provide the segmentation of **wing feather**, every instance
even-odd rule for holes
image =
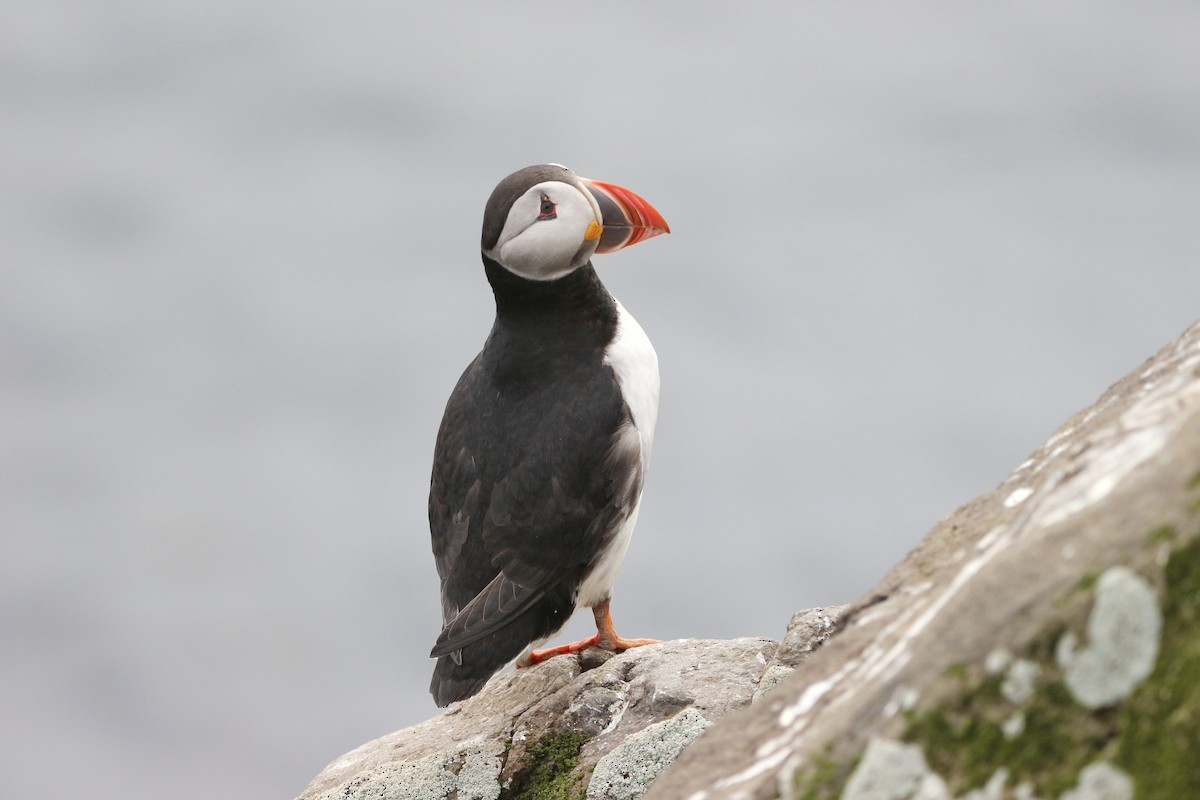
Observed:
[[[452,654],[484,638],[508,624],[540,599],[545,594],[545,587],[533,587],[523,586],[510,580],[505,574],[500,573],[477,595],[472,599],[442,631],[430,655],[436,657]]]

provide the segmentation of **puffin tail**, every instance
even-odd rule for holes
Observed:
[[[531,643],[545,639],[561,629],[575,610],[571,587],[560,585],[547,592],[505,624],[481,637],[473,637],[471,642],[449,653],[435,646],[437,660],[430,685],[430,691],[436,704],[440,707],[468,698],[478,693],[491,677],[519,655]]]
[[[484,664],[467,662],[465,666],[456,663],[450,654],[438,658],[430,685],[430,692],[438,707],[445,707],[454,702],[466,699],[478,693],[501,665],[492,667]]]

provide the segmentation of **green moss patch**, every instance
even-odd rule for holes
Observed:
[[[949,666],[943,673],[945,677],[961,682],[967,681],[970,677],[971,671],[969,665],[961,663]]]
[[[1101,759],[1116,764],[1133,778],[1139,800],[1172,800],[1200,796],[1200,759],[1196,756],[1200,733],[1200,540],[1194,540],[1177,549],[1167,561],[1161,583],[1163,630],[1155,671],[1124,700],[1111,707],[1089,710],[1077,704],[1064,684],[1054,658],[1054,645],[1066,629],[1056,622],[1027,647],[1025,657],[1042,668],[1033,697],[1019,707],[1005,700],[1000,688],[1004,676],[985,676],[979,667],[952,668],[945,673],[959,682],[960,689],[952,698],[925,712],[909,712],[902,740],[921,745],[931,769],[941,775],[955,794],[983,786],[1000,766],[1009,769],[1009,787],[1028,780],[1038,796],[1056,797],[1074,785],[1082,768]],[[1181,538],[1175,528],[1164,526],[1149,533],[1148,543],[1175,543]],[[1018,714],[1024,715],[1021,733],[1006,735],[1004,728]],[[1086,576],[1068,595],[1093,588],[1093,576]]]
[[[984,786],[1000,767],[1007,767],[1011,786],[1028,780],[1041,796],[1056,796],[1075,784],[1079,771],[1102,752],[1115,735],[1114,714],[1106,709],[1093,713],[1077,705],[1057,677],[1044,675],[1033,696],[1019,708],[1006,701],[1001,692],[1002,675],[988,677],[949,701],[923,714],[910,714],[903,740],[921,745],[931,769],[941,775],[955,794]],[[1016,713],[1024,714],[1024,729],[1018,736],[1006,736],[1003,725]]]
[[[1147,539],[1147,546],[1153,546],[1164,543],[1172,543],[1178,536],[1175,526],[1167,524],[1152,530]]]
[[[849,777],[859,762],[860,758],[855,758],[842,767],[833,759],[826,755],[816,758],[810,768],[798,770],[793,777],[794,795],[798,800],[838,800]]]
[[[905,727],[899,739],[920,746],[931,771],[941,776],[954,797],[985,786],[1001,767],[1008,770],[1007,787],[1028,783],[1037,797],[1058,797],[1076,785],[1084,768],[1101,761],[1115,765],[1132,779],[1138,800],[1176,800],[1200,797],[1200,581],[1200,538],[1190,538],[1172,526],[1162,526],[1148,533],[1147,545],[1174,547],[1157,582],[1162,614],[1161,641],[1153,672],[1124,699],[1111,706],[1092,710],[1077,703],[1066,685],[1055,658],[1055,647],[1069,626],[1062,620],[1049,620],[1041,633],[1026,645],[1020,657],[1039,666],[1032,696],[1018,705],[1004,697],[1005,674],[988,675],[980,664],[956,664],[944,670],[947,683],[929,708],[904,712]],[[828,751],[792,777],[796,796],[802,800],[838,800],[859,759],[841,763]],[[1067,610],[1090,600],[1099,575],[1088,574],[1055,605]],[[1192,488],[1200,488],[1199,475]]]
[[[1196,473],[1192,478],[1187,485],[1188,489],[1193,491],[1200,490],[1200,473]],[[1196,497],[1189,505],[1190,510],[1194,513],[1200,513],[1200,497]]]
[[[587,786],[583,784],[583,776],[575,772],[581,747],[590,738],[584,734],[566,731],[549,734],[527,747],[526,756],[528,767],[516,775],[509,786],[500,793],[501,800],[583,800]]]
[[[1163,630],[1159,656],[1154,672],[1123,704],[1120,713],[1121,738],[1117,762],[1134,780],[1139,800],[1171,800],[1200,797],[1200,675],[1200,539],[1177,550],[1169,559],[1164,574]]]

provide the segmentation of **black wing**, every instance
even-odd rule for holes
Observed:
[[[481,356],[470,365],[450,398],[438,437],[429,504],[434,555],[441,581],[444,628],[431,654],[440,658],[431,688],[439,705],[473,694],[497,670],[530,644],[560,628],[574,609],[574,590],[633,506],[642,484],[641,448],[612,370],[594,365],[523,383],[520,391],[499,391]]]

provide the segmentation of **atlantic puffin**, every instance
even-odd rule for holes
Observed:
[[[429,689],[439,708],[476,694],[496,672],[516,658],[518,668],[593,646],[614,651],[655,643],[654,639],[624,639],[616,634],[609,611],[613,585],[635,525],[654,435],[659,397],[658,359],[643,329],[602,284],[591,263],[592,255],[613,252],[670,230],[660,213],[637,194],[614,184],[582,178],[559,164],[521,168],[498,183],[485,205],[481,243],[483,266],[495,298],[496,316],[483,348],[462,374],[447,403],[436,441],[428,508],[433,552],[440,580],[443,628],[430,655],[438,659]],[[547,650],[532,649],[559,631],[579,605],[593,609],[598,634],[583,640]]]

